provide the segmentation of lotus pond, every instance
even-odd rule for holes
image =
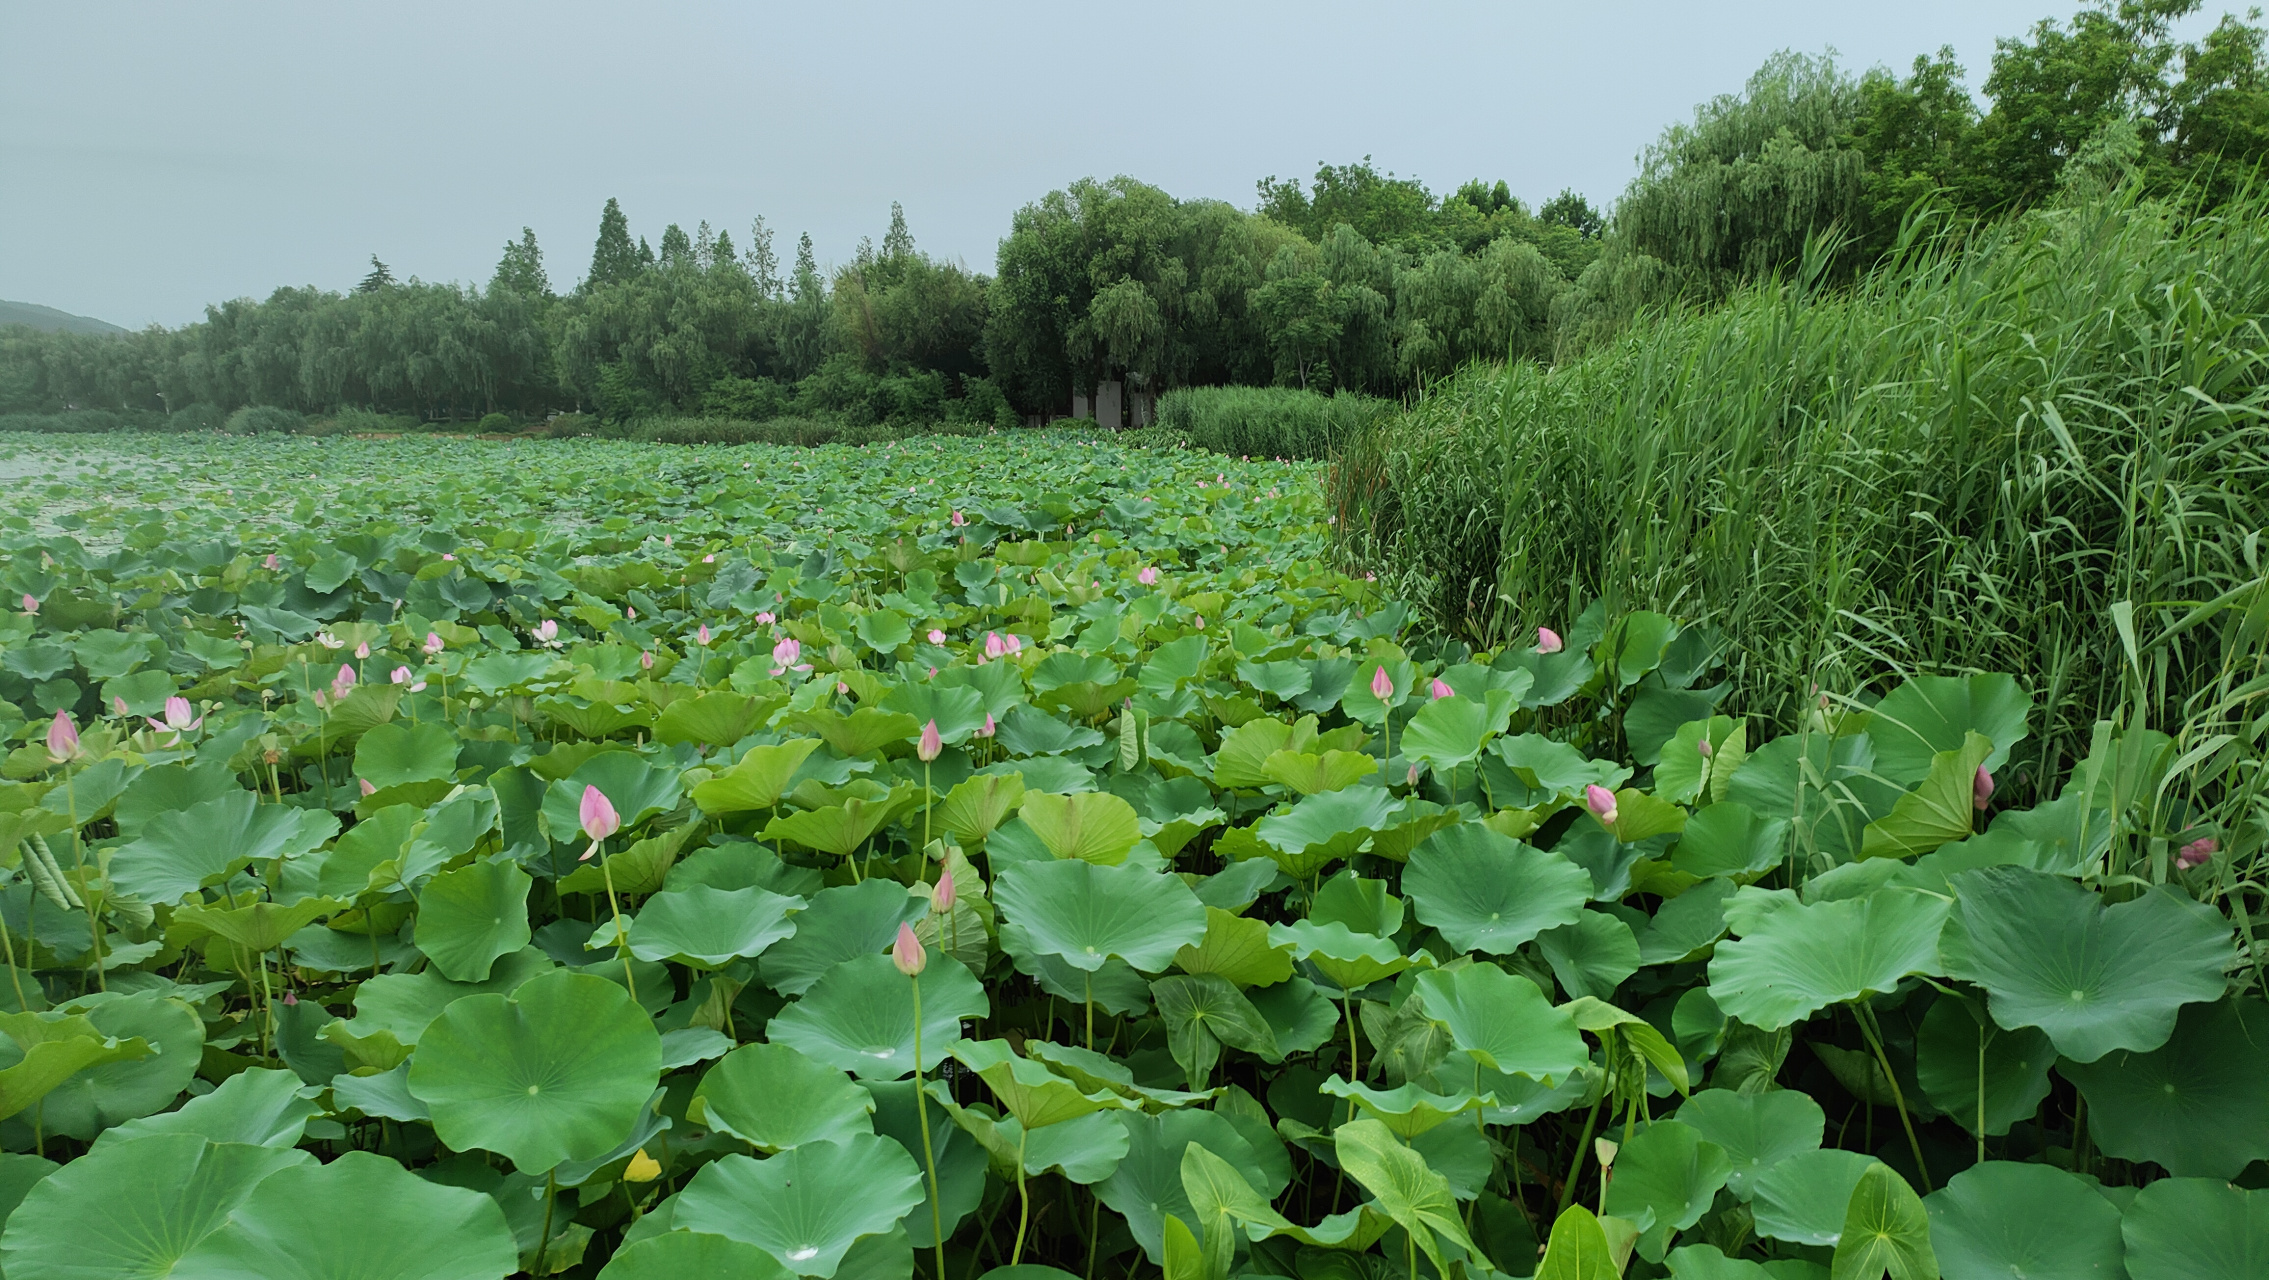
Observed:
[[[1829,698],[1793,733],[1733,716],[1723,636],[1658,615],[1582,611],[1499,653],[1440,643],[1335,556],[1317,468],[1033,434],[858,449],[689,449],[612,443],[62,438],[1,446],[0,783],[0,1270],[39,1277],[750,1277],[1293,1280],[2071,1276],[2253,1280],[2268,1268],[2269,1022],[2252,935],[2261,892],[2230,860],[2259,836],[2187,827],[2175,797],[2196,760],[2160,733],[2106,724],[2070,778],[2012,781],[2033,704],[2008,676],[1920,677],[1875,698]]]

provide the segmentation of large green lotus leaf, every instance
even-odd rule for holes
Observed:
[[[1264,763],[1278,752],[1301,753],[1314,744],[1318,735],[1316,718],[1308,715],[1293,725],[1265,718],[1251,720],[1223,735],[1212,766],[1215,785],[1223,789],[1256,789],[1275,782]]]
[[[1741,802],[1723,801],[1701,808],[1691,815],[1668,859],[1673,869],[1698,877],[1754,875],[1780,865],[1785,857],[1790,822],[1785,818],[1765,818]]]
[[[961,1019],[989,1017],[990,1006],[982,986],[964,965],[932,962],[914,981],[899,972],[888,955],[878,953],[839,962],[767,1026],[770,1040],[792,1046],[813,1060],[865,1079],[894,1080],[916,1071],[916,1025],[913,983],[921,984],[920,1069],[926,1071],[950,1053],[961,1036]]]
[[[985,1150],[993,1174],[1013,1181],[1020,1151],[1027,1176],[1043,1176],[1053,1171],[1080,1185],[1092,1185],[1108,1178],[1126,1153],[1127,1135],[1116,1119],[1116,1108],[1092,1112],[1027,1132],[1014,1117],[993,1115],[989,1108],[962,1107],[953,1101],[944,1081],[932,1081],[928,1087],[929,1097],[952,1115],[956,1123]]]
[[[2120,1222],[2127,1274],[2133,1280],[2253,1280],[2269,1273],[2269,1191],[2240,1189],[2220,1179],[2173,1177],[2148,1184],[2138,1193]]]
[[[455,773],[460,742],[452,726],[445,722],[427,722],[414,725],[395,721],[376,726],[362,735],[354,753],[354,775],[380,790],[411,783],[450,780]]]
[[[528,979],[511,993],[468,996],[454,1002],[422,1033],[409,1076],[410,1092],[430,1108],[438,1137],[455,1150],[490,1150],[510,1158],[523,1173],[543,1173],[568,1160],[591,1160],[609,1152],[634,1129],[660,1077],[661,1045],[652,1021],[619,984],[587,974],[558,971]]]
[[[971,847],[979,844],[1020,808],[1027,793],[1021,774],[971,776],[956,784],[934,811],[932,819],[940,828]]]
[[[7,1038],[0,1042],[0,1060],[15,1059],[0,1072],[0,1118],[18,1116],[81,1071],[100,1066],[148,1058],[158,1049],[142,1038],[119,1040],[107,1036],[82,1014],[28,1013],[0,1013],[0,1030]]]
[[[903,616],[888,609],[859,615],[854,627],[855,632],[868,647],[879,653],[889,653],[911,641],[912,628]]]
[[[317,893],[350,900],[373,888],[373,875],[392,864],[381,884],[392,887],[392,869],[402,866],[405,852],[424,819],[424,810],[413,804],[386,805],[361,819],[328,848],[308,855],[306,860],[317,868]]]
[[[1248,990],[1246,996],[1269,1022],[1279,1049],[1287,1055],[1311,1052],[1330,1038],[1339,1024],[1341,1012],[1320,989],[1306,978],[1295,976],[1285,982],[1268,987]]]
[[[1889,1166],[1877,1162],[1866,1169],[1852,1193],[1834,1255],[1834,1272],[1847,1277],[1889,1275],[1894,1280],[1939,1280],[1939,1265],[1932,1250],[1929,1215],[1919,1197]]]
[[[717,747],[730,746],[749,734],[767,713],[781,704],[778,696],[767,702],[754,697],[727,691],[714,691],[687,698],[681,698],[664,709],[655,726],[655,740],[664,743],[698,742]]]
[[[2102,1277],[2109,1280],[2123,1275],[2120,1210],[2088,1181],[2051,1165],[1990,1161],[1966,1169],[1924,1200],[1929,1219],[1929,1240],[1941,1270],[1950,1277],[1983,1276]]]
[[[1649,965],[1684,961],[1725,934],[1724,903],[1739,887],[1729,878],[1715,877],[1690,886],[1684,893],[1663,903],[1637,939],[1640,963]]]
[[[631,952],[642,960],[671,960],[705,969],[718,969],[737,957],[761,955],[770,945],[796,933],[797,925],[791,914],[803,905],[803,900],[752,887],[730,891],[696,885],[655,894],[643,904],[628,933]]]
[[[1847,862],[1858,855],[1866,823],[1891,811],[1903,789],[1873,773],[1873,746],[1865,733],[1837,737],[1810,732],[1781,736],[1756,748],[1728,780],[1722,800],[1741,803],[1764,819],[1787,819],[1834,859]]]
[[[1402,803],[1382,787],[1363,786],[1325,792],[1304,798],[1287,811],[1261,819],[1252,829],[1268,855],[1295,879],[1307,879],[1331,861],[1352,856],[1377,832],[1393,825]]]
[[[704,1166],[678,1196],[674,1224],[687,1230],[725,1236],[762,1248],[798,1275],[832,1277],[857,1239],[889,1232],[902,1216],[923,1202],[921,1170],[897,1141],[861,1133],[839,1142],[813,1142],[762,1160],[732,1154]]]
[[[1418,920],[1434,927],[1457,949],[1509,955],[1547,929],[1576,922],[1593,893],[1591,874],[1559,854],[1539,850],[1470,822],[1437,832],[1412,852],[1402,880],[1403,893],[1412,901]]]
[[[1618,1250],[1612,1247],[1602,1223],[1591,1211],[1578,1203],[1560,1213],[1554,1222],[1546,1246],[1535,1273],[1536,1280],[1617,1280],[1621,1273],[1617,1258]]]
[[[1199,1220],[1183,1185],[1182,1171],[1187,1150],[1193,1143],[1241,1170],[1255,1169],[1260,1160],[1252,1144],[1226,1119],[1215,1112],[1177,1109],[1154,1117],[1128,1111],[1116,1117],[1128,1134],[1128,1151],[1110,1177],[1096,1185],[1095,1192],[1105,1205],[1124,1216],[1134,1238],[1154,1264],[1163,1262],[1164,1220],[1170,1215],[1188,1222]],[[1263,1190],[1264,1199],[1274,1193]]]
[[[933,1220],[928,1177],[920,1185],[924,1201],[901,1220],[912,1248],[931,1249],[935,1240],[933,1221],[949,1241],[963,1221],[980,1206],[986,1186],[989,1162],[986,1154],[942,1106],[916,1107],[917,1080],[866,1083],[862,1086],[871,1096],[876,1107],[872,1118],[875,1132],[898,1142],[912,1160],[923,1161],[925,1152],[935,1160],[941,1203]],[[925,1149],[921,1124],[926,1114],[930,1129],[929,1146]]]
[[[846,859],[858,853],[870,837],[917,801],[917,788],[902,786],[875,799],[846,795],[841,803],[772,818],[762,831],[767,840],[785,841]]]
[[[1654,777],[1654,787],[1660,799],[1689,806],[1701,799],[1715,778],[1728,781],[1746,755],[1746,731],[1744,723],[1724,715],[1691,720],[1679,726],[1660,750]]]
[[[769,1154],[814,1141],[839,1139],[871,1131],[872,1096],[838,1070],[816,1063],[787,1044],[750,1044],[733,1050],[708,1069],[695,1093],[687,1117],[730,1134]]]
[[[1608,1214],[1637,1222],[1653,1221],[1640,1235],[1636,1246],[1642,1257],[1660,1262],[1673,1235],[1694,1225],[1710,1207],[1720,1187],[1725,1186],[1733,1164],[1725,1151],[1692,1127],[1673,1119],[1652,1123],[1619,1149],[1603,1206]]]
[[[1986,867],[1951,877],[1959,901],[1942,946],[1949,974],[1985,987],[1993,1020],[2006,1028],[2040,1027],[2066,1058],[2090,1063],[2115,1050],[2151,1050],[2166,1041],[2182,1004],[2217,999],[2233,952],[2231,928],[2220,914],[2163,887],[2107,908],[2098,894],[2064,878],[2017,867]]]
[[[1865,827],[1861,857],[1910,857],[1928,853],[1949,842],[1968,838],[1972,833],[1975,812],[1974,791],[1976,773],[1992,751],[1992,745],[1984,736],[1971,732],[1960,746],[1934,755],[1929,772],[1913,790],[1899,797],[1889,812]]]
[[[1214,974],[1196,975],[1181,974],[1161,978],[1150,984],[1153,1000],[1167,1032],[1169,1051],[1183,1068],[1192,1092],[1207,1088],[1221,1044],[1255,1054],[1265,1061],[1281,1061],[1283,1055],[1268,1019],[1226,978]]]
[[[587,758],[567,777],[551,782],[542,801],[542,815],[554,841],[580,845],[586,842],[580,830],[580,804],[586,786],[596,786],[613,806],[626,833],[648,817],[674,809],[682,796],[681,772],[675,765],[652,761],[632,751],[606,750]]]
[[[1343,993],[1359,991],[1370,984],[1417,967],[1432,968],[1433,955],[1421,950],[1405,956],[1390,940],[1353,932],[1343,924],[1300,921],[1269,926],[1272,943],[1291,947],[1296,958],[1309,963]]]
[[[820,744],[818,739],[792,739],[779,744],[753,747],[729,769],[695,786],[691,798],[707,814],[721,814],[767,810],[777,807],[787,793],[800,766]]]
[[[1777,1031],[1830,1005],[1892,990],[1906,974],[1939,971],[1938,939],[1949,905],[1937,897],[1899,889],[1883,889],[1862,898],[1806,904],[1746,887],[1729,900],[1728,920],[1743,937],[1719,943],[1708,967],[1710,993],[1726,1014],[1760,1030]]]
[[[1420,1137],[1455,1116],[1486,1108],[1492,1100],[1465,1090],[1452,1094],[1437,1094],[1416,1083],[1406,1083],[1395,1088],[1382,1090],[1357,1082],[1348,1082],[1335,1073],[1319,1086],[1319,1093],[1348,1099],[1364,1115],[1382,1124],[1407,1141]]]
[[[445,977],[458,982],[486,981],[497,958],[522,950],[531,940],[526,901],[534,880],[514,862],[477,862],[434,876],[419,895],[415,943]]]
[[[801,995],[837,964],[854,957],[875,954],[890,946],[900,924],[918,919],[926,907],[926,898],[908,894],[904,886],[880,878],[851,885],[826,888],[813,895],[809,906],[793,915],[794,935],[766,947],[759,962],[764,981],[785,996]]]
[[[1590,997],[1606,999],[1641,966],[1641,952],[1631,926],[1614,915],[1587,909],[1571,924],[1544,931],[1535,941],[1561,986],[1571,998]]]
[[[1415,984],[1428,1016],[1448,1029],[1453,1044],[1493,1072],[1524,1075],[1547,1082],[1563,1079],[1589,1062],[1591,1056],[1568,1010],[1551,1006],[1544,992],[1532,980],[1483,962],[1451,970],[1419,974]]]
[[[1178,949],[1174,964],[1188,974],[1216,974],[1241,987],[1269,986],[1292,977],[1292,955],[1270,939],[1268,922],[1246,918],[1214,906],[1206,906],[1207,928],[1202,940]]]
[[[237,1072],[208,1094],[193,1098],[177,1110],[132,1120],[104,1131],[94,1145],[99,1149],[155,1134],[192,1134],[214,1142],[290,1148],[299,1142],[308,1120],[324,1109],[301,1093],[305,1085],[294,1072],[253,1067]]]
[[[1492,691],[1495,695],[1477,699],[1457,695],[1433,700],[1419,710],[1406,725],[1401,745],[1404,756],[1441,774],[1477,760],[1487,740],[1502,732],[1518,700],[1510,691]]]
[[[1933,1003],[1917,1027],[1915,1073],[1926,1099],[1972,1133],[1979,1133],[1982,1115],[1983,1133],[1993,1136],[2005,1135],[2013,1124],[2031,1117],[2050,1090],[2050,1069],[2057,1057],[2046,1035],[2036,1028],[2003,1029],[1973,1013],[1966,1001],[1943,996]]]
[[[692,1280],[697,1277],[730,1277],[734,1280],[782,1280],[794,1274],[763,1248],[721,1235],[673,1230],[636,1240],[617,1251],[598,1275],[599,1280]]]
[[[2269,1058],[2262,1051],[2269,1042],[2269,1006],[2251,998],[2184,1007],[2169,1039],[2151,1052],[2114,1051],[2091,1063],[2063,1062],[2057,1068],[2077,1085],[2087,1101],[2090,1135],[2107,1155],[2157,1163],[2176,1176],[2234,1178],[2253,1160],[2269,1157]]]
[[[1629,768],[1610,761],[1591,759],[1571,745],[1535,734],[1522,734],[1501,738],[1492,748],[1499,760],[1529,787],[1561,799],[1579,798],[1590,784],[1616,789],[1632,775]]]
[[[177,907],[167,933],[173,941],[184,944],[205,937],[220,937],[247,953],[242,962],[249,968],[251,955],[275,950],[306,926],[344,910],[349,905],[345,900],[309,897],[286,903],[258,900],[232,907],[194,902]]]
[[[484,983],[456,983],[433,972],[379,975],[357,986],[355,996],[356,1017],[340,1025],[345,1034],[358,1039],[384,1035],[403,1046],[416,1046],[422,1033],[452,1002],[465,996],[510,992],[529,979],[554,968],[553,962],[540,950],[530,947],[500,960]]]
[[[1402,1143],[1387,1126],[1371,1118],[1342,1124],[1333,1135],[1334,1151],[1343,1170],[1372,1195],[1379,1211],[1406,1229],[1439,1269],[1447,1273],[1447,1263],[1436,1237],[1445,1238],[1478,1258],[1483,1255],[1465,1231],[1462,1217],[1446,1179],[1427,1165],[1423,1157]]]
[[[554,654],[542,651],[524,652],[497,651],[486,654],[467,663],[463,673],[467,681],[482,693],[492,696],[509,689],[530,684],[542,678],[559,659]]]
[[[846,715],[832,710],[790,712],[787,722],[822,737],[839,756],[850,757],[864,756],[888,745],[912,739],[921,730],[921,722],[908,715],[875,707],[861,707]]]
[[[180,1259],[225,1222],[263,1180],[285,1168],[315,1164],[312,1155],[300,1150],[238,1144],[214,1144],[192,1134],[166,1134],[113,1144],[71,1162],[33,1187],[0,1232],[0,1264],[19,1277],[47,1275],[89,1280],[121,1280],[172,1275]]]
[[[1265,1195],[1251,1184],[1243,1170],[1194,1141],[1182,1146],[1181,1187],[1196,1219],[1211,1232],[1221,1216],[1243,1225],[1252,1238],[1286,1237],[1319,1248],[1353,1252],[1366,1249],[1393,1226],[1393,1222],[1368,1204],[1347,1212],[1327,1217],[1313,1229],[1296,1226],[1276,1212]],[[1324,1274],[1346,1274],[1334,1269]]]
[[[981,1077],[1008,1113],[1029,1130],[1042,1130],[1098,1111],[1127,1109],[1133,1104],[1116,1090],[1105,1088],[1090,1092],[1042,1062],[1016,1054],[1004,1040],[961,1041],[953,1047],[953,1057]]]
[[[120,836],[130,839],[139,837],[150,820],[164,813],[186,809],[241,789],[235,774],[225,768],[225,762],[203,763],[160,765],[145,770],[126,787],[112,813]]]
[[[1305,797],[1350,786],[1377,773],[1380,766],[1376,757],[1366,752],[1334,749],[1318,753],[1280,751],[1273,753],[1263,762],[1262,769],[1270,778]]]
[[[1805,1245],[1834,1246],[1841,1237],[1853,1192],[1868,1169],[1879,1162],[1861,1153],[1836,1149],[1817,1149],[1784,1157],[1758,1174],[1752,1181],[1752,1210],[1758,1235]]]
[[[906,713],[920,726],[936,723],[943,743],[962,744],[982,726],[987,714],[984,696],[977,689],[961,686],[911,682],[897,685],[877,704],[884,709]]]
[[[1204,908],[1182,879],[1135,866],[1106,867],[1079,860],[1017,865],[1000,874],[994,897],[1002,916],[1001,946],[1013,954],[1034,953],[1055,956],[1074,967],[1092,972],[1101,968],[1108,957],[1117,956],[1141,972],[1159,972],[1171,965],[1179,948],[1200,942],[1208,924]]]
[[[157,994],[96,994],[63,1008],[82,1013],[103,1035],[122,1041],[142,1039],[156,1052],[132,1059],[97,1063],[75,1073],[44,1096],[39,1118],[47,1134],[90,1140],[107,1127],[165,1110],[193,1080],[205,1038],[204,1023],[184,1001]]]
[[[1775,1090],[1758,1093],[1738,1093],[1723,1089],[1710,1089],[1693,1095],[1676,1113],[1676,1118],[1725,1151],[1729,1162],[1727,1188],[1744,1202],[1752,1198],[1755,1178],[1790,1157],[1820,1149],[1824,1137],[1825,1117],[1820,1105],[1807,1094],[1794,1090]]]
[[[1406,910],[1404,902],[1390,893],[1386,881],[1357,876],[1351,871],[1343,871],[1320,884],[1308,902],[1308,918],[1319,923],[1343,923],[1353,931],[1385,937],[1398,933]]]
[[[1111,866],[1125,862],[1129,851],[1142,839],[1139,820],[1133,806],[1119,796],[1103,792],[1087,792],[1069,795],[1033,792],[1022,798],[1021,817],[1055,857]]]
[[[699,832],[699,826],[686,824],[634,842],[628,846],[600,853],[557,881],[554,889],[560,894],[606,895],[610,884],[617,899],[648,894],[662,887],[682,848]]]
[[[182,810],[160,815],[149,821],[141,838],[114,851],[108,870],[113,884],[122,892],[153,904],[175,902],[254,863],[264,864],[305,854],[339,832],[338,819],[328,812],[262,804],[253,792],[236,791]]]
[[[516,1271],[520,1255],[503,1213],[492,1196],[460,1187],[444,1186],[414,1175],[390,1158],[351,1150],[326,1165],[307,1164],[281,1169],[257,1185],[222,1226],[190,1249],[171,1274],[180,1280],[239,1280],[250,1275],[269,1280],[497,1280]]]
[[[2013,745],[2027,736],[2026,721],[2032,702],[2008,675],[1985,674],[1968,677],[1921,676],[1912,678],[1879,702],[1868,719],[1868,735],[1875,745],[1876,771],[1900,786],[1913,787],[1931,773],[1934,755],[1962,748],[1967,734],[1975,732],[1990,742],[1990,751],[1980,762],[1998,771]]]

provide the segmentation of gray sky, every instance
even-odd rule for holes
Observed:
[[[823,262],[849,258],[861,234],[881,239],[892,199],[903,201],[918,246],[988,271],[1014,209],[1079,176],[1131,174],[1176,194],[1252,204],[1255,180],[1363,157],[1445,193],[1469,177],[1503,178],[1531,205],[1568,185],[1605,204],[1621,192],[1641,148],[1703,98],[1734,90],[1772,50],[1836,48],[1850,65],[1892,64],[1950,43],[1979,85],[1996,35],[2016,35],[2041,16],[2067,17],[2077,0],[1432,2],[978,3],[506,3],[388,0],[384,5],[0,1],[0,295],[134,326],[197,320],[205,303],[287,284],[350,288],[376,251],[402,277],[486,282],[504,241],[533,226],[556,288],[570,286],[586,269],[602,202],[618,195],[637,234],[657,242],[666,223],[708,220],[744,244],[751,217],[766,215],[784,260],[807,229]]]

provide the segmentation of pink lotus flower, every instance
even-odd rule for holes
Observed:
[[[1406,778],[1406,786],[1414,787],[1418,784],[1419,776],[1419,770],[1417,765],[1413,764],[1408,767]]]
[[[641,653],[640,662],[641,668],[645,670],[651,670],[654,665],[654,654],[650,651],[645,651]]]
[[[367,796],[375,794],[377,789],[371,782],[366,779],[358,779],[360,792],[363,796]]]
[[[39,601],[27,592],[21,598],[22,611],[27,614],[36,615],[40,609]]]
[[[621,822],[619,815],[607,797],[594,785],[587,785],[580,799],[579,816],[581,829],[593,842],[602,841],[620,830]]]
[[[1553,654],[1563,650],[1564,644],[1559,634],[1548,628],[1539,627],[1536,651],[1540,654]]]
[[[1158,569],[1154,566],[1145,566],[1137,575],[1138,583],[1145,586],[1155,585],[1159,579]]]
[[[1445,681],[1437,677],[1432,680],[1430,687],[1431,699],[1438,700],[1452,696],[1454,691]]]
[[[755,621],[760,625],[773,625],[776,621],[776,615],[769,611],[760,611],[755,616]]]
[[[313,704],[320,709],[327,709],[331,704],[331,699],[325,692],[317,691],[310,695]]]
[[[273,553],[269,553],[265,558],[262,565],[263,569],[268,570],[276,570],[279,566],[279,559],[277,555]]]
[[[783,637],[774,647],[772,654],[776,667],[786,668],[794,665],[800,656],[801,650],[800,642],[793,637]]]
[[[927,960],[926,952],[909,926],[901,922],[891,950],[892,962],[899,971],[910,978],[916,977],[926,968]]]
[[[202,717],[194,716],[194,709],[186,698],[177,695],[168,697],[164,705],[162,722],[154,718],[146,720],[154,730],[181,732],[194,731],[202,726]]]
[[[334,678],[332,684],[335,689],[351,689],[357,682],[358,677],[353,667],[348,664],[342,664]]]
[[[2207,863],[2218,849],[2218,842],[2212,837],[2202,837],[2185,844],[2177,853],[2175,862],[2178,869],[2186,871]]]
[[[1987,808],[1995,789],[1995,782],[1990,772],[1981,763],[1973,779],[1973,804],[1976,810],[1982,811]]]
[[[950,521],[951,526],[956,527],[964,527],[967,522],[962,512],[958,510],[954,510],[951,514]]]
[[[999,658],[1008,652],[1007,648],[998,633],[988,631],[985,639],[984,650],[987,658]]]
[[[443,553],[441,558],[445,562],[453,562],[457,559],[453,553]]]
[[[410,683],[413,675],[412,669],[405,665],[395,667],[390,674],[391,683],[401,685]]]
[[[713,554],[705,554],[701,563],[708,564],[713,564],[715,561],[715,555]]]
[[[439,654],[445,650],[445,642],[437,632],[430,631],[422,646],[424,653],[430,656]]]
[[[314,638],[317,643],[326,649],[334,651],[345,647],[345,641],[337,637],[327,629],[318,631]]]
[[[1381,701],[1386,701],[1395,694],[1394,682],[1382,664],[1375,669],[1369,688],[1373,697]]]
[[[694,639],[697,646],[706,647],[711,643],[712,634],[704,622],[698,626]]]
[[[1203,615],[1196,615],[1194,621],[1196,630],[1201,631],[1206,630],[1206,623]]]
[[[943,644],[947,638],[946,633],[939,629],[932,629],[927,634],[927,641],[934,645]]]
[[[936,722],[933,718],[925,724],[920,734],[917,746],[917,755],[920,760],[926,763],[936,760],[942,751],[942,739]]]
[[[1611,827],[1618,821],[1617,798],[1613,792],[1598,784],[1590,784],[1585,787],[1585,802],[1588,809],[1604,824]]]
[[[838,681],[835,686],[835,691],[837,695],[841,696],[850,694],[850,690],[846,682]]]
[[[114,695],[112,699],[113,714],[123,719],[129,715],[130,711],[123,697]]]
[[[932,890],[931,903],[933,912],[944,913],[951,911],[956,895],[954,878],[949,867],[941,870],[940,878]]]
[[[625,612],[625,616],[626,620],[635,620],[637,616],[634,607],[626,605]]]
[[[1714,753],[1714,749],[1707,737],[1698,739],[1696,746],[1698,754],[1705,759],[1711,758]]]
[[[1004,641],[1008,655],[1018,654],[1024,646],[1020,636],[1012,632],[1004,635]]]
[[[548,644],[555,640],[558,634],[558,625],[556,620],[547,618],[540,621],[534,629],[533,634],[539,642]]]
[[[982,727],[975,732],[978,737],[990,738],[994,736],[997,728],[993,715],[988,713]]]
[[[82,753],[81,739],[75,724],[66,711],[58,710],[50,724],[46,737],[46,748],[52,760],[59,764],[79,757]]]
[[[355,651],[355,657],[359,660],[367,660],[371,655],[371,651],[367,642],[359,643]]]

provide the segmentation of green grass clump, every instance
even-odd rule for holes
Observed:
[[[1158,401],[1158,426],[1177,433],[1196,447],[1230,455],[1308,459],[1328,458],[1359,431],[1394,411],[1393,402],[1350,393],[1327,396],[1300,388],[1196,387],[1168,391]]]

